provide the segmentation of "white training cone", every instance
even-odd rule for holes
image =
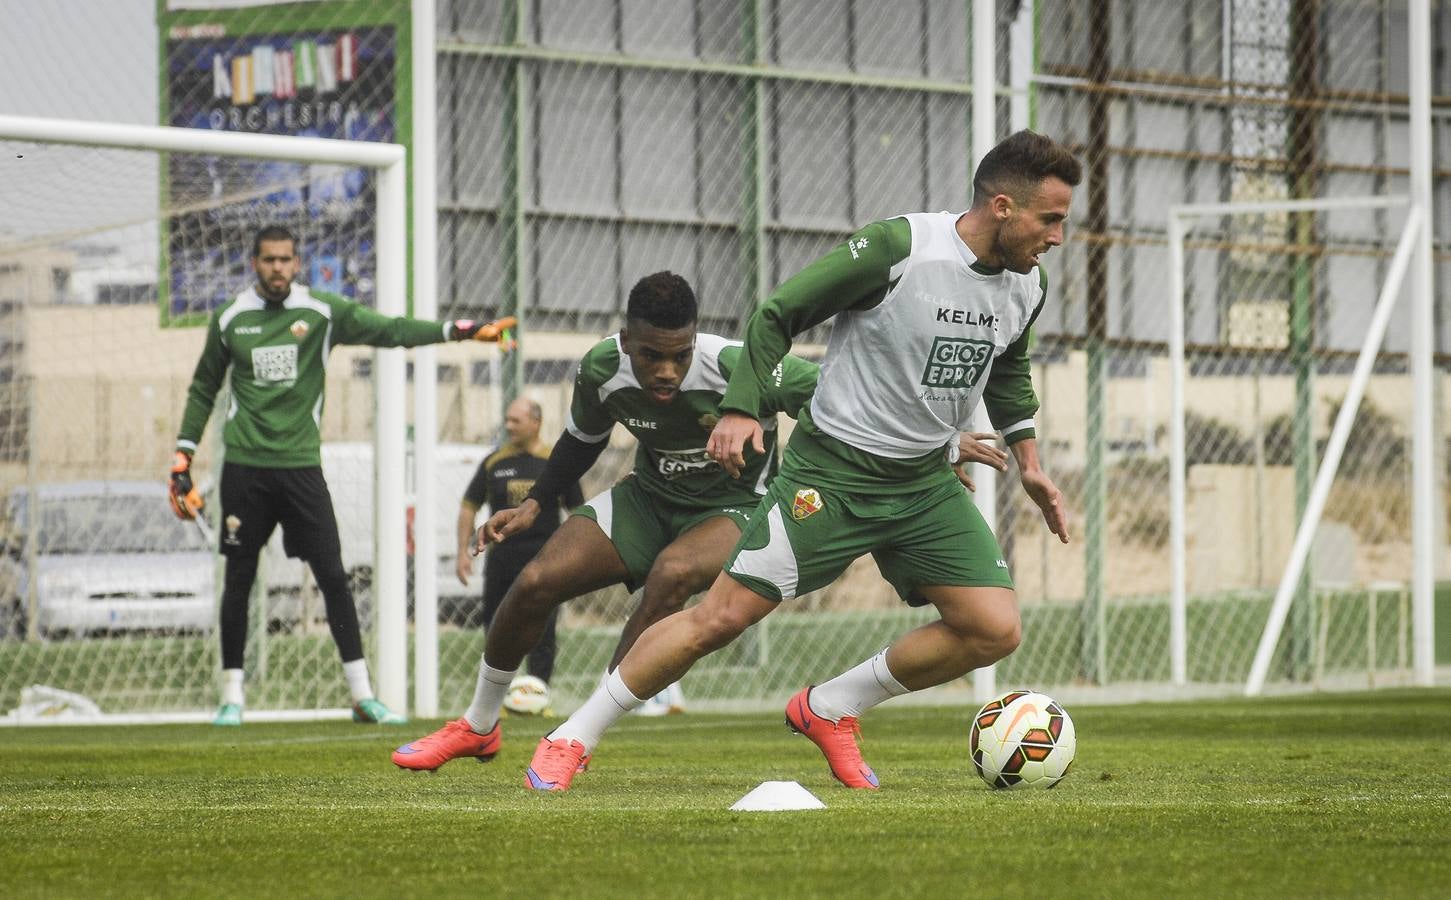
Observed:
[[[826,808],[824,803],[796,781],[766,781],[745,795],[730,808],[734,811],[772,811],[822,809]]]

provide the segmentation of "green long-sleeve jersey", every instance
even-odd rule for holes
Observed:
[[[677,506],[703,509],[738,504],[753,505],[776,472],[776,412],[796,417],[816,386],[818,367],[809,361],[783,354],[768,374],[751,415],[761,417],[765,454],[757,455],[748,446],[741,478],[732,478],[706,453],[705,445],[719,417],[719,403],[741,355],[740,343],[711,334],[697,333],[691,365],[682,379],[678,396],[669,404],[655,403],[641,387],[617,334],[600,341],[585,355],[578,369],[566,429],[576,440],[596,444],[607,439],[616,423],[623,424],[639,442],[633,473],[647,493]]]
[[[909,480],[943,469],[940,450],[971,426],[971,417],[980,401],[1009,444],[1032,437],[1038,402],[1032,387],[1028,351],[1030,329],[1046,297],[1046,277],[1039,272],[1025,274],[983,268],[955,230],[956,215],[919,213],[872,223],[782,284],[748,322],[741,361],[733,373],[721,408],[755,414],[763,385],[797,333],[835,317],[818,385],[792,445],[814,443],[815,454],[872,474],[863,483]]]
[[[358,344],[379,347],[410,347],[446,341],[447,323],[386,316],[342,298],[293,284],[285,301],[268,303],[251,287],[214,311],[208,324],[206,340],[191,383],[176,448],[194,453],[229,368],[231,395],[223,437],[227,460],[257,467],[283,469],[320,466],[320,426],[324,403],[326,359],[333,345]]]

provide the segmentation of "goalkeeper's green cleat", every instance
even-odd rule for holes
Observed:
[[[242,706],[234,703],[223,703],[212,721],[213,726],[222,726],[233,727],[242,725]]]
[[[375,698],[368,698],[356,703],[352,710],[352,718],[355,723],[395,725],[405,724],[409,721],[406,716],[391,712],[384,704]]]

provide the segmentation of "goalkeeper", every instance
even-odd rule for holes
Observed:
[[[357,614],[343,565],[333,504],[321,470],[320,435],[327,354],[336,343],[384,347],[410,347],[454,340],[497,341],[513,320],[482,324],[466,320],[439,322],[386,317],[356,303],[293,283],[300,267],[297,238],[286,228],[271,225],[256,233],[251,259],[257,282],[213,312],[189,392],[170,476],[170,502],[178,518],[193,519],[203,504],[190,476],[191,461],[229,367],[231,399],[224,430],[225,460],[222,467],[220,551],[226,558],[220,621],[223,674],[221,704],[214,725],[240,725],[244,706],[243,671],[249,595],[257,572],[259,554],[277,525],[282,525],[286,554],[307,561],[324,598],[327,617],[354,703],[354,722],[394,724],[404,722],[374,696],[363,651]]]

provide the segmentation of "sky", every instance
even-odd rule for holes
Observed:
[[[151,125],[157,122],[158,58],[154,0],[0,0],[0,115],[72,118]],[[0,140],[0,207],[7,211],[0,229],[28,234],[86,228],[100,222],[129,221],[155,215],[157,204],[156,165],[152,155],[18,144]]]

